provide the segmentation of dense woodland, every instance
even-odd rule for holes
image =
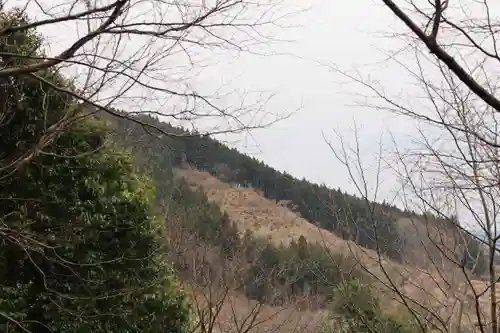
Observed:
[[[404,240],[398,235],[394,222],[398,217],[411,217],[422,220],[428,218],[410,211],[404,211],[388,204],[371,202],[343,192],[339,189],[332,189],[312,183],[304,179],[300,180],[276,170],[262,162],[228,147],[214,139],[207,136],[202,136],[162,122],[152,117],[137,118],[144,124],[151,124],[153,127],[147,127],[122,119],[117,122],[120,133],[126,133],[125,142],[135,145],[137,149],[150,149],[145,155],[149,156],[149,165],[165,165],[169,163],[179,168],[184,162],[208,172],[222,180],[260,189],[268,199],[281,200],[289,200],[289,207],[307,220],[335,233],[345,239],[350,239],[367,248],[379,250],[394,260],[401,261],[401,249],[405,248]],[[462,259],[467,268],[474,268],[476,274],[482,274],[488,266],[479,242],[466,234],[462,234],[468,245]],[[438,223],[450,223],[451,221],[440,219],[431,215],[432,220]],[[170,177],[159,167],[158,171],[163,179]],[[146,146],[137,148],[139,142]],[[171,133],[175,135],[169,137],[164,133]],[[475,265],[477,257],[480,261]]]
[[[155,207],[154,185],[134,165],[133,159],[118,147],[107,142],[109,129],[101,122],[79,116],[83,106],[69,94],[62,92],[53,86],[72,89],[70,82],[55,70],[47,70],[39,73],[42,82],[30,76],[19,76],[0,81],[0,119],[2,123],[0,159],[0,332],[35,332],[39,333],[70,332],[164,332],[167,326],[170,332],[182,333],[191,331],[191,317],[185,294],[179,288],[171,264],[165,261],[163,224]],[[35,52],[41,43],[41,37],[34,32],[20,31],[0,38],[0,52]],[[0,16],[0,27],[30,23],[22,13],[14,11]],[[3,57],[1,67],[15,65],[22,66],[31,61],[29,57],[15,58]]]

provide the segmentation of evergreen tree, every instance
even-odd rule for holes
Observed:
[[[129,157],[117,153],[113,147],[99,148],[105,140],[106,128],[93,121],[64,122],[53,135],[49,132],[53,125],[83,111],[70,96],[55,89],[54,85],[67,89],[72,89],[66,80],[54,71],[38,73],[46,83],[25,77],[13,77],[1,86],[1,95],[8,98],[2,105],[2,116],[10,117],[0,132],[1,139],[0,235],[0,324],[8,325],[9,332],[166,332],[186,332],[189,328],[189,311],[183,295],[173,278],[173,273],[163,258],[163,224],[153,212],[154,189],[147,179],[135,172]],[[0,40],[0,50],[14,48],[35,52],[40,38],[29,30],[5,36]],[[3,24],[17,25],[28,23],[28,19],[17,12],[2,14]],[[29,158],[18,167],[9,167],[10,163],[24,156]],[[48,135],[51,139],[40,148],[40,138]],[[33,150],[33,144],[41,149]]]

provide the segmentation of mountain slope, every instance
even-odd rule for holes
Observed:
[[[431,215],[422,216],[384,203],[367,202],[355,196],[309,182],[304,179],[300,180],[274,169],[255,159],[228,147],[209,137],[187,132],[180,128],[176,128],[150,117],[141,117],[141,121],[162,129],[163,133],[150,129],[149,132],[159,135],[165,152],[161,152],[156,147],[153,154],[168,154],[172,164],[179,167],[186,163],[200,170],[205,171],[225,182],[244,187],[251,187],[259,190],[266,199],[287,203],[286,206],[309,222],[333,233],[343,239],[348,239],[363,247],[378,251],[399,262],[408,261],[423,268],[430,269],[436,265],[440,265],[443,259],[443,249],[458,260],[462,260],[466,252],[473,253],[473,258],[480,249],[478,242],[458,229],[456,224],[451,221],[436,218]],[[121,129],[127,131],[144,131],[141,127],[124,120],[117,120]],[[475,267],[478,274],[486,268],[484,257],[479,255],[480,261]],[[467,256],[466,267],[473,268],[476,261]],[[422,245],[428,247],[429,251],[423,260]],[[148,144],[154,146],[154,139],[150,137]],[[444,244],[438,244],[443,242],[442,235],[446,235]],[[174,133],[169,138],[164,133]]]
[[[254,189],[249,188],[235,187],[220,181],[208,173],[191,168],[177,169],[173,173],[178,177],[183,177],[192,188],[202,188],[208,199],[220,205],[222,211],[226,212],[232,220],[236,222],[241,234],[248,230],[263,238],[267,238],[276,245],[289,244],[303,236],[310,242],[323,244],[335,253],[354,253],[357,259],[361,260],[375,271],[377,264],[377,254],[373,250],[360,249],[354,242],[344,240],[330,232],[309,222],[285,206],[277,203],[264,197]]]
[[[445,317],[452,313],[457,298],[464,293],[464,275],[452,267],[443,267],[447,255],[460,259],[465,249],[464,236],[450,222],[429,216],[422,216],[383,204],[369,203],[377,215],[366,214],[366,202],[356,197],[283,174],[210,138],[187,134],[181,129],[175,128],[151,118],[142,119],[160,128],[164,132],[145,133],[142,127],[125,120],[115,121],[125,145],[134,148],[146,164],[153,166],[153,176],[158,186],[161,198],[170,195],[176,182],[170,181],[173,172],[178,178],[186,178],[191,187],[201,187],[208,198],[222,207],[229,217],[219,216],[220,221],[232,220],[240,234],[246,230],[250,230],[262,237],[269,237],[274,244],[285,243],[304,235],[310,243],[319,240],[336,254],[349,255],[353,254],[366,269],[382,281],[378,286],[388,299],[398,299],[395,289],[403,292],[413,302],[425,305],[430,312],[440,313]],[[185,206],[188,222],[195,218],[206,233],[220,233],[214,224],[203,226],[206,220],[192,215],[191,194],[183,192],[176,195],[176,200]],[[212,216],[219,214],[213,206],[204,213]],[[223,243],[231,239],[222,235]],[[165,132],[176,133],[171,136],[164,136]],[[440,268],[441,275],[437,273],[436,267]]]
[[[174,174],[185,179],[192,188],[201,188],[210,200],[218,204],[224,212],[228,213],[229,217],[236,222],[241,234],[248,229],[276,244],[295,242],[302,236],[312,242],[316,241],[322,244],[334,254],[340,253],[355,259],[361,266],[377,277],[372,283],[372,287],[378,290],[387,309],[401,308],[400,299],[395,291],[401,294],[420,311],[436,314],[441,318],[450,318],[456,315],[457,307],[457,298],[466,300],[464,311],[473,318],[475,303],[469,285],[473,285],[476,291],[483,291],[488,287],[485,282],[474,280],[467,281],[458,268],[439,271],[424,271],[410,264],[395,262],[386,257],[382,258],[374,251],[360,247],[353,242],[344,240],[328,231],[310,223],[279,203],[265,198],[255,189],[243,188],[222,182],[206,172],[187,167],[183,169],[175,169]],[[488,296],[484,294],[480,299],[481,306],[487,306]],[[466,320],[463,324],[470,327],[475,324]],[[406,229],[414,224],[406,219]]]

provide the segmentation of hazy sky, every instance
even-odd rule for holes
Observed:
[[[401,39],[382,37],[380,33],[401,32],[405,29],[378,0],[352,1],[313,0],[306,3],[302,0],[283,0],[281,8],[285,12],[291,13],[300,11],[307,7],[307,11],[299,13],[283,23],[296,25],[290,28],[267,28],[266,32],[289,42],[278,42],[272,45],[279,56],[261,56],[220,52],[212,53],[205,51],[205,57],[213,64],[189,81],[199,90],[214,90],[223,85],[246,90],[256,90],[277,93],[265,108],[267,112],[298,112],[269,128],[256,130],[249,135],[234,135],[224,139],[236,141],[235,146],[242,151],[253,155],[279,170],[284,170],[297,177],[354,192],[347,170],[336,159],[323,138],[323,134],[332,141],[333,147],[340,147],[332,130],[337,130],[348,144],[354,144],[353,127],[355,122],[360,129],[359,135],[363,161],[367,167],[373,166],[379,147],[380,136],[390,130],[403,147],[410,140],[406,137],[414,131],[416,125],[411,121],[399,118],[395,119],[388,113],[351,106],[360,97],[353,94],[367,92],[323,64],[327,63],[345,71],[356,69],[365,76],[380,82],[386,90],[411,95],[408,76],[397,64],[385,61],[386,53],[403,47]],[[75,39],[73,29],[58,25],[41,29],[50,44],[49,52],[53,54]],[[395,179],[385,173],[380,198],[386,197],[390,199],[392,186],[397,185]],[[54,5],[53,0],[38,0],[43,5]],[[174,69],[162,79],[169,82],[173,76]],[[24,4],[26,0],[12,0],[11,4]],[[125,49],[134,49],[134,43],[129,41]],[[31,13],[40,13],[33,2]],[[368,181],[375,186],[375,180],[372,176]],[[171,58],[172,68],[176,65],[175,58]],[[411,56],[405,60],[412,62]],[[143,107],[140,103],[135,108]]]
[[[380,135],[390,129],[396,133],[407,134],[412,122],[390,120],[391,115],[350,105],[357,98],[352,94],[361,90],[355,84],[346,84],[347,79],[317,63],[333,63],[343,70],[356,69],[381,81],[389,88],[399,89],[405,80],[399,68],[386,62],[376,64],[385,58],[383,51],[390,51],[402,45],[400,41],[381,37],[380,33],[404,27],[394,19],[386,8],[375,1],[349,1],[339,2],[328,0],[316,0],[309,3],[311,8],[293,19],[302,26],[279,31],[279,37],[295,42],[278,44],[277,50],[289,55],[266,57],[243,55],[210,71],[210,80],[219,75],[224,78],[238,77],[237,85],[242,87],[268,90],[277,92],[268,109],[292,110],[302,107],[293,116],[266,129],[256,130],[236,144],[238,148],[253,155],[280,170],[285,170],[295,176],[353,191],[353,187],[349,183],[347,170],[337,161],[324,140],[322,132],[331,139],[336,138],[332,130],[339,130],[352,143],[354,121],[360,128],[361,139],[360,143],[365,150],[364,157],[369,164],[372,154],[377,152]],[[291,10],[305,7],[300,0],[285,1]],[[391,179],[385,179],[387,186]]]

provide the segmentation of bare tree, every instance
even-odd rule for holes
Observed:
[[[274,297],[279,298],[283,296],[278,289],[274,291],[266,303],[250,299],[245,296],[245,285],[249,267],[247,262],[243,259],[245,250],[234,249],[235,253],[229,258],[224,258],[217,246],[210,245],[193,236],[193,231],[185,227],[181,221],[175,221],[175,217],[170,214],[168,218],[168,229],[172,260],[178,264],[180,273],[186,290],[190,297],[195,319],[194,331],[202,333],[217,333],[221,332],[236,333],[247,333],[264,332],[268,333],[283,332],[314,332],[315,313],[299,313],[296,302],[285,303],[281,302],[280,306],[272,305]],[[270,271],[263,272],[260,278],[264,279],[266,284],[271,284],[272,277],[276,272]]]
[[[499,332],[496,255],[498,235],[497,227],[498,201],[498,115],[500,104],[498,100],[498,4],[491,1],[405,1],[383,0],[381,2],[408,30],[401,33],[392,33],[390,37],[400,37],[405,43],[404,50],[389,54],[387,59],[396,63],[409,81],[406,92],[391,93],[390,88],[357,73],[349,73],[333,68],[363,89],[362,98],[356,105],[379,111],[387,111],[411,122],[416,130],[415,136],[402,142],[391,134],[391,147],[385,146],[381,148],[374,175],[371,179],[359,151],[360,135],[355,132],[355,146],[350,148],[342,137],[338,138],[339,147],[333,140],[329,142],[337,157],[347,169],[367,207],[374,228],[384,216],[376,212],[379,180],[389,174],[382,170],[386,167],[398,177],[401,188],[397,194],[398,202],[408,210],[423,213],[419,218],[415,215],[397,217],[395,225],[401,238],[414,241],[413,245],[405,243],[403,265],[392,271],[378,276],[383,285],[393,291],[397,299],[419,319],[442,331],[471,330],[485,332]],[[377,249],[373,255],[382,271],[395,264],[382,264],[387,257]],[[472,234],[471,229],[483,235]]]
[[[270,92],[237,91],[228,84],[207,83],[201,80],[203,72],[218,59],[226,60],[233,56],[247,53],[261,56],[274,55],[271,43],[280,40],[273,36],[277,29],[286,27],[289,12],[285,12],[281,0],[245,1],[236,0],[192,1],[136,1],[132,0],[90,1],[3,1],[0,7],[1,68],[0,77],[4,85],[17,78],[44,85],[44,90],[72,97],[72,111],[56,121],[42,133],[30,149],[10,160],[2,161],[2,168],[10,168],[26,162],[41,151],[59,133],[71,123],[86,115],[101,111],[116,117],[126,118],[148,127],[152,126],[133,116],[139,114],[150,114],[166,121],[177,122],[197,130],[202,134],[214,134],[244,131],[269,125],[286,115],[266,112],[266,104],[274,95]],[[57,82],[48,78],[45,72],[60,72],[68,82]],[[7,109],[0,113],[1,125],[6,125],[12,116]],[[34,37],[25,46],[18,43],[26,36]],[[6,90],[2,95],[4,105],[10,97]],[[165,135],[176,135],[160,130]],[[40,114],[51,112],[43,109]]]
[[[350,148],[342,137],[338,137],[339,146],[330,141],[330,147],[347,169],[367,207],[370,222],[376,231],[379,222],[386,217],[375,209],[378,196],[378,186],[386,167],[399,181],[401,188],[397,194],[399,203],[408,211],[418,212],[422,215],[395,216],[395,232],[403,239],[410,240],[413,244],[405,244],[402,249],[404,256],[402,265],[388,264],[386,255],[377,249],[373,255],[382,273],[377,276],[384,287],[392,290],[396,300],[412,313],[422,326],[449,332],[466,331],[499,332],[497,294],[498,270],[496,266],[498,201],[498,111],[493,100],[497,92],[497,78],[489,66],[491,58],[482,46],[475,45],[472,37],[467,37],[472,46],[466,46],[452,37],[451,30],[467,36],[467,30],[474,37],[485,31],[484,25],[490,25],[490,39],[495,39],[495,25],[489,18],[481,23],[474,17],[453,24],[450,17],[442,13],[458,9],[438,0],[433,6],[434,14],[428,15],[414,3],[409,4],[416,14],[429,19],[432,32],[425,34],[392,2],[384,1],[398,17],[404,21],[433,54],[429,55],[411,38],[407,49],[411,52],[413,64],[395,55],[391,58],[403,69],[416,88],[407,98],[391,93],[384,87],[357,74],[341,73],[365,89],[362,101],[355,105],[396,114],[412,120],[417,133],[409,144],[409,137],[404,138],[406,142],[398,142],[395,136],[391,136],[392,148],[382,145],[377,158],[379,162],[371,179],[361,158],[359,133],[355,131],[355,146]],[[443,30],[439,44],[436,35],[439,28]],[[471,68],[466,76],[458,68]],[[484,238],[471,233],[471,229],[480,232]],[[461,53],[471,48],[473,55]],[[483,2],[487,12],[490,16],[487,3]]]
[[[447,0],[436,0],[425,2],[382,0],[381,2],[411,31],[410,35],[406,34],[406,36],[420,41],[440,64],[444,65],[460,81],[485,104],[500,112],[500,102],[493,91],[488,87],[488,82],[496,81],[497,74],[490,65],[496,66],[499,60],[497,41],[498,35],[498,8],[495,2],[486,0],[480,1],[459,1],[451,3]],[[477,65],[482,64],[488,67]]]
[[[339,136],[340,148],[332,141],[328,142],[337,158],[344,164],[366,208],[366,218],[362,221],[351,220],[349,212],[339,213],[353,229],[364,229],[368,223],[373,229],[373,241],[378,245],[373,249],[366,249],[356,244],[348,243],[350,251],[364,271],[377,281],[376,287],[384,298],[388,308],[393,306],[411,314],[422,332],[429,329],[445,332],[450,331],[450,322],[456,323],[455,312],[451,311],[464,296],[460,278],[455,275],[462,268],[465,276],[470,276],[470,272],[466,270],[456,258],[456,254],[464,249],[464,243],[456,239],[461,233],[455,234],[455,228],[446,227],[437,223],[437,219],[430,215],[419,216],[390,216],[391,212],[386,212],[376,202],[378,198],[378,187],[383,174],[382,169],[383,161],[380,157],[374,171],[375,177],[371,176],[361,156],[359,133],[356,129],[354,147],[350,147],[343,138]],[[380,228],[381,222],[389,218],[394,219],[392,232],[398,235],[402,244],[395,244],[401,253],[400,258],[391,258],[383,249],[387,247],[385,233]],[[400,195],[410,195],[409,192]]]

